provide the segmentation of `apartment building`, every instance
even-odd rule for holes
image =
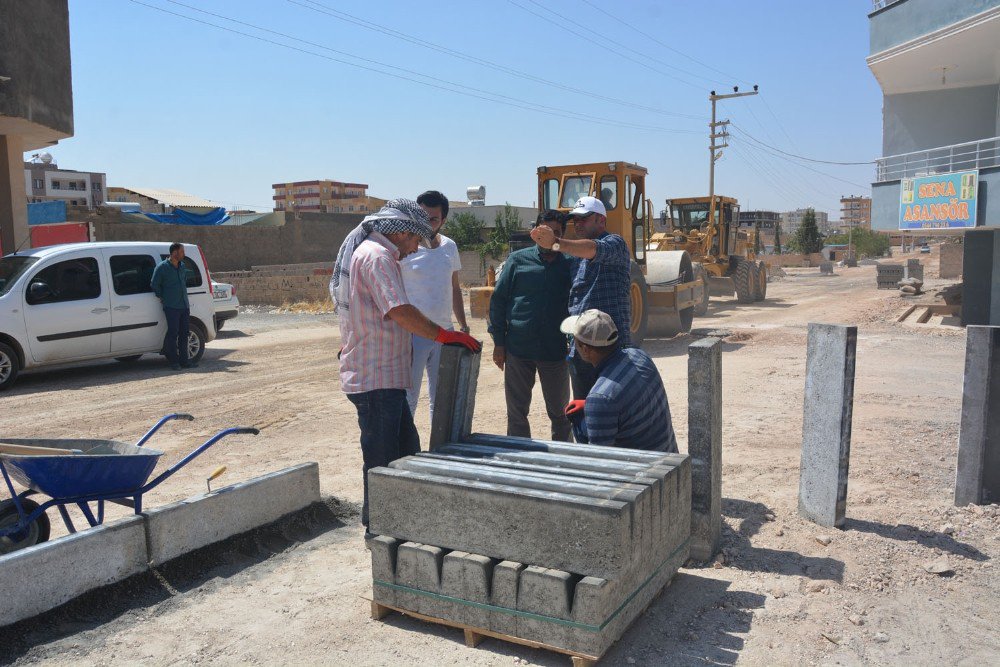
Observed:
[[[806,208],[800,208],[793,211],[784,212],[780,214],[781,218],[782,233],[785,238],[795,234],[798,230],[806,213],[810,209]],[[817,226],[820,232],[826,234],[831,230],[828,212],[812,209],[814,212]]]
[[[839,228],[844,229],[852,228],[856,229],[860,228],[871,229],[871,213],[872,201],[870,197],[850,195],[840,198],[841,210]]]
[[[273,184],[274,211],[279,212],[289,211],[335,213],[368,213],[378,209],[378,203],[385,200],[376,200],[367,195],[368,184],[343,182],[328,180],[314,180],[287,183]]]
[[[27,203],[63,200],[68,205],[92,208],[105,202],[106,174],[99,172],[88,172],[59,168],[46,153],[44,156],[50,161],[33,161],[24,163],[25,193]]]
[[[986,193],[1000,190],[1000,0],[875,0],[870,17],[870,55],[865,60],[883,92],[882,127],[882,157],[878,158],[872,194],[871,222],[877,230],[945,231],[960,232],[975,226],[1000,225],[1000,197],[986,197]]]

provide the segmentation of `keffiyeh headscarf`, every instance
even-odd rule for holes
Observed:
[[[395,199],[389,201],[375,214],[365,217],[359,226],[349,233],[339,250],[330,283],[329,288],[337,312],[349,310],[350,278],[350,268],[352,256],[360,244],[374,231],[384,235],[399,233],[415,233],[429,239],[434,236],[427,213],[414,201],[407,199]]]

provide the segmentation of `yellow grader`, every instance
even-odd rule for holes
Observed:
[[[651,254],[656,251],[687,251],[691,256],[697,279],[708,282],[712,295],[735,295],[739,303],[749,303],[765,299],[767,288],[767,268],[765,262],[757,260],[755,249],[758,231],[739,227],[739,204],[735,198],[715,196],[714,207],[709,196],[667,200],[667,231],[653,234],[650,240]],[[695,315],[704,315],[707,310],[709,291],[705,291],[695,310]]]

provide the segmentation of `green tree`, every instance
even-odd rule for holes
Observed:
[[[798,229],[794,239],[794,246],[798,251],[804,254],[819,253],[824,245],[823,237],[820,233],[817,224],[814,209],[809,208],[803,216],[802,222]]]
[[[837,234],[826,237],[825,242],[829,245],[845,245],[852,242],[857,256],[879,257],[883,255],[888,248],[890,242],[888,236],[877,232],[862,228],[856,228],[851,235],[845,234]]]
[[[522,221],[517,211],[507,202],[503,209],[498,211],[494,220],[494,227],[490,232],[487,242],[479,248],[481,260],[485,264],[487,256],[498,260],[505,256],[509,249],[510,235],[522,228]]]
[[[774,248],[774,254],[778,255],[782,254],[781,235],[781,226],[780,221],[775,221]]]
[[[448,217],[443,229],[444,233],[455,242],[460,250],[478,250],[483,243],[482,232],[484,225],[482,221],[469,211],[463,211]]]

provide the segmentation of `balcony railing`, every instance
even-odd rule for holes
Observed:
[[[945,173],[993,167],[1000,167],[1000,136],[986,139],[880,158],[876,162],[876,182],[882,182]]]

